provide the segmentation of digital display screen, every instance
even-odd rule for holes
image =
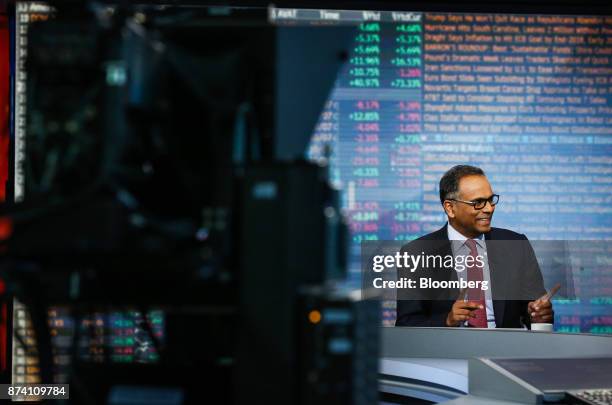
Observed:
[[[445,171],[458,163],[479,166],[486,172],[495,193],[502,195],[492,225],[526,234],[532,240],[609,240],[612,236],[612,16],[317,10],[277,9],[269,13],[277,24],[355,24],[357,29],[347,64],[341,72],[313,134],[307,157],[315,161],[323,158],[327,146],[333,151],[330,164],[333,182],[343,190],[343,206],[349,216],[352,236],[351,281],[359,283],[359,242],[374,240],[409,241],[440,228],[447,221],[438,196],[438,182]],[[554,299],[556,331],[612,333],[612,290],[586,299]],[[581,290],[612,284],[612,271],[581,280]],[[385,302],[384,324],[394,325],[395,302]]]

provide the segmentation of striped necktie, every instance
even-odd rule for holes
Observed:
[[[477,282],[478,288],[469,288],[466,296],[468,300],[476,303],[482,305],[483,309],[477,309],[473,311],[475,318],[469,318],[468,325],[472,327],[483,328],[488,328],[485,297],[484,291],[479,287],[483,284]],[[472,266],[467,267],[467,275],[468,281],[483,281],[483,268],[477,265],[476,258],[478,254],[475,240],[469,238],[465,243],[468,248],[473,259],[471,260]]]

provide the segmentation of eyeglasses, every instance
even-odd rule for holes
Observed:
[[[495,206],[499,201],[499,195],[495,194],[492,195],[492,196],[487,199],[478,199],[471,201],[466,201],[455,199],[449,199],[447,200],[459,202],[466,204],[471,205],[477,210],[483,209],[486,205],[487,201],[491,206]]]

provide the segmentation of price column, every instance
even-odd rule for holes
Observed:
[[[379,22],[364,22],[358,26],[358,33],[355,39],[355,44],[348,68],[348,87],[353,88],[379,88],[381,81],[380,63],[381,47],[381,27]]]
[[[393,203],[393,220],[391,226],[391,238],[395,240],[412,240],[422,232],[419,212],[423,195],[422,185],[421,156],[421,141],[422,117],[421,113],[422,87],[422,26],[420,21],[405,23],[399,23],[394,26],[394,47],[391,64],[394,68],[394,73],[390,79],[389,87],[402,90],[401,95],[393,107],[393,139],[391,143],[390,164],[394,185],[403,199]]]
[[[348,185],[348,207],[351,212],[352,219],[351,224],[354,243],[358,243],[364,240],[378,240],[379,223],[378,203],[375,199],[376,191],[380,186],[380,102],[376,100],[351,101],[352,107],[348,116],[348,122],[354,137],[353,148],[349,156],[343,157],[350,160],[351,178]]]

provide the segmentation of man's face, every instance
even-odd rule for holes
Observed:
[[[495,208],[488,201],[483,209],[477,210],[471,205],[456,201],[445,201],[444,207],[449,219],[450,224],[457,230],[465,236],[469,238],[474,238],[482,234],[490,231],[492,218]],[[472,201],[479,199],[487,199],[494,195],[490,184],[485,176],[477,175],[471,175],[461,178],[459,185],[457,200]]]

